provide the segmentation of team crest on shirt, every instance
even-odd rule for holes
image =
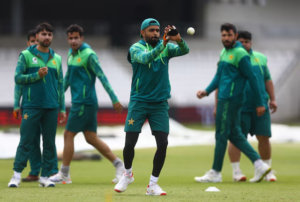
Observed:
[[[235,57],[232,55],[230,55],[229,58],[231,60]]]
[[[33,62],[32,64],[37,64],[38,62],[36,57],[34,57],[32,58]]]
[[[54,60],[52,61],[53,65],[56,65],[56,61]]]
[[[259,58],[255,58],[255,60],[254,58],[255,62],[259,63]]]
[[[77,61],[77,63],[80,63],[81,62],[81,58],[78,58]]]

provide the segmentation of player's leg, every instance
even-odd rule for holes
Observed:
[[[246,181],[246,176],[242,174],[242,172],[240,168],[240,163],[241,151],[235,146],[230,142],[229,141],[228,151],[229,157],[230,159],[233,172],[233,181]],[[250,131],[252,121],[251,120],[252,114],[250,113],[242,113],[241,116],[241,128],[242,132],[245,136],[247,139],[247,136]]]
[[[44,109],[44,113],[41,122],[42,127],[43,149],[43,159],[41,175],[40,182],[40,186],[45,187],[53,187],[56,185],[51,181],[49,179],[49,177],[53,168],[56,164],[57,159],[56,158],[56,149],[55,140],[57,125],[58,110],[56,109]]]
[[[162,190],[160,186],[157,184],[159,177],[161,171],[163,167],[165,161],[168,143],[169,125],[169,116],[168,112],[169,108],[167,100],[162,102],[154,103],[148,103],[147,115],[148,119],[153,135],[155,136],[157,148],[153,161],[153,167],[152,174],[150,177],[150,181],[147,190],[146,195],[166,195],[166,192]]]
[[[42,113],[41,114],[41,110],[35,109],[23,109],[23,117],[20,129],[20,141],[17,150],[13,168],[14,172],[14,176],[13,177],[8,185],[10,187],[18,187],[20,183],[21,179],[21,174],[23,170],[27,165],[27,162],[32,151],[35,146],[34,142],[36,137],[31,134],[37,134]]]
[[[259,117],[255,116],[254,121],[253,134],[256,134],[256,137],[258,141],[258,148],[259,154],[260,154],[263,161],[271,167],[271,145],[269,139],[272,135],[271,130],[271,119],[269,111],[267,110],[263,116]],[[276,181],[277,179],[273,172],[271,171],[265,178],[265,180],[270,181]]]
[[[259,155],[258,154],[249,143],[245,137],[242,133],[240,125],[241,124],[240,117],[241,116],[240,111],[240,106],[236,104],[236,111],[234,119],[235,119],[234,126],[230,135],[229,140],[239,149],[253,162],[255,169],[255,173],[254,178],[250,179],[250,182],[260,182],[263,178],[264,176],[270,172],[271,168],[261,160]]]
[[[92,131],[85,131],[84,134],[85,138],[87,142],[88,143],[94,147],[105,157],[110,161],[111,161],[114,166],[116,169],[116,173],[115,177],[112,181],[112,183],[117,183],[122,176],[124,172],[124,165],[121,159],[118,158],[111,150],[105,142],[98,138],[96,132]]]
[[[132,183],[134,180],[132,170],[132,164],[134,157],[134,149],[136,144],[143,125],[146,119],[146,109],[147,103],[135,101],[130,101],[128,108],[128,112],[125,124],[125,130],[126,134],[125,141],[125,146],[123,150],[123,156],[125,169],[125,173],[124,174],[114,188],[116,192],[120,193],[125,191],[126,190],[128,185]]]
[[[31,170],[29,174],[26,178],[22,178],[22,182],[35,182],[39,180],[39,176],[42,164],[42,160],[40,144],[41,128],[41,126],[40,126],[38,131],[35,135],[34,145],[35,145],[29,157],[30,166]]]
[[[55,163],[52,168],[51,172],[51,176],[53,176],[59,172],[58,167],[58,161],[57,154],[57,150],[55,147],[55,152],[56,150],[55,155]]]

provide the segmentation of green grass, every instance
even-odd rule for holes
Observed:
[[[277,172],[278,182],[265,182],[253,184],[248,182],[236,183],[232,183],[231,168],[227,154],[224,163],[224,168],[222,172],[223,179],[223,183],[213,184],[202,184],[194,182],[194,177],[203,174],[211,168],[214,146],[200,146],[178,147],[169,148],[166,161],[159,180],[159,185],[167,192],[168,196],[146,196],[145,194],[152,168],[152,161],[155,149],[142,149],[136,150],[136,155],[134,160],[133,169],[135,180],[124,193],[119,194],[114,192],[114,185],[110,183],[114,175],[114,170],[110,162],[103,160],[101,162],[85,161],[77,161],[72,162],[71,173],[73,184],[67,185],[58,185],[54,188],[42,188],[38,187],[38,183],[21,183],[21,188],[7,188],[7,185],[13,173],[12,168],[13,160],[0,160],[0,201],[75,201],[112,201],[117,202],[121,201],[136,202],[161,201],[180,201],[184,202],[191,201],[266,201],[300,201],[300,185],[299,181],[300,173],[299,171],[300,167],[299,155],[300,151],[300,144],[279,144],[273,146],[273,167]],[[241,160],[241,167],[244,173],[249,179],[253,177],[254,169],[250,161],[243,156]],[[204,190],[210,186],[214,186],[221,190],[220,192],[205,192]],[[25,177],[29,171],[27,167],[21,176]],[[114,151],[118,156],[122,156],[122,151]]]

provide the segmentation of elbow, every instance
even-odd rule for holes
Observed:
[[[15,75],[14,80],[16,84],[21,84],[20,80],[18,75]]]
[[[189,47],[187,47],[186,52],[187,55],[190,51]]]

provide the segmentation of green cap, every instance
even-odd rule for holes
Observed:
[[[148,27],[154,25],[156,25],[160,27],[160,26],[159,22],[155,19],[151,18],[147,18],[149,19],[145,19],[142,23],[141,26],[141,30],[143,30]],[[140,33],[140,37],[143,38],[143,37]]]

